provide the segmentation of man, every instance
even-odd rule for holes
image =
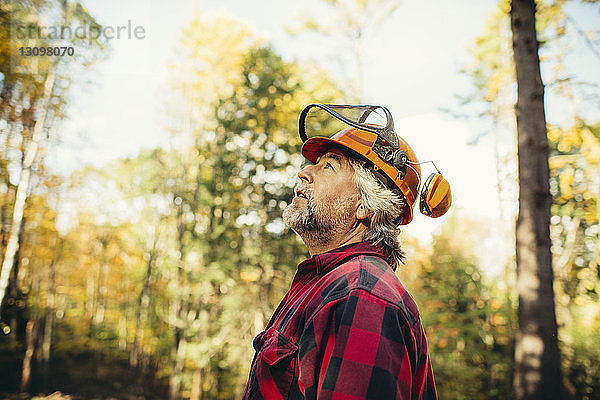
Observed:
[[[351,126],[330,138],[321,136],[308,138],[306,132],[307,112],[301,114],[300,132],[304,142],[301,154],[312,163],[297,173],[300,181],[295,190],[295,196],[283,214],[284,222],[302,238],[311,256],[300,264],[290,289],[278,307],[265,330],[253,340],[256,352],[243,398],[252,399],[437,399],[426,339],[417,307],[393,271],[404,258],[398,238],[398,225],[410,222],[420,180],[420,169],[412,148],[394,133],[389,111],[382,107],[351,109],[362,116],[354,121],[343,114],[350,107],[314,104],[306,108],[317,108]],[[444,213],[450,205],[450,193],[445,180],[440,175],[427,181],[435,181],[434,195],[424,192],[421,207],[430,215]],[[382,109],[388,120],[382,125],[366,124],[368,114],[376,108]]]

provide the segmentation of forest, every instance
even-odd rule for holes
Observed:
[[[51,166],[51,153],[63,146],[62,125],[68,119],[73,90],[86,79],[100,79],[91,71],[111,57],[111,44],[101,37],[61,39],[60,46],[76,48],[74,57],[23,57],[18,49],[26,44],[14,26],[50,25],[102,27],[83,2],[71,0],[0,1],[0,328],[0,399],[240,399],[253,355],[252,338],[263,329],[291,283],[297,264],[308,256],[302,241],[283,222],[281,214],[292,197],[298,171],[306,162],[299,153],[298,114],[308,103],[362,103],[367,91],[361,76],[361,51],[349,54],[356,61],[358,78],[352,80],[315,61],[292,60],[242,22],[227,16],[207,17],[200,11],[189,16],[180,33],[160,111],[170,145],[141,149],[135,156],[116,159],[100,167],[90,164],[64,175]],[[523,399],[517,384],[519,335],[525,324],[519,324],[519,268],[517,205],[520,184],[517,169],[519,136],[515,108],[518,88],[511,28],[511,1],[500,0],[469,50],[471,62],[460,67],[471,88],[444,112],[453,118],[480,119],[494,142],[497,192],[503,220],[494,222],[505,238],[506,257],[495,260],[498,272],[490,275],[483,266],[476,244],[489,232],[488,223],[460,208],[452,210],[427,243],[403,231],[402,238],[407,260],[396,272],[414,297],[422,315],[440,399]],[[560,121],[548,115],[544,130],[548,146],[549,220],[541,221],[551,255],[551,301],[545,310],[556,316],[559,380],[563,390],[556,399],[600,399],[600,114],[600,79],[590,83],[570,70],[569,55],[577,50],[591,53],[600,72],[600,31],[585,31],[570,13],[572,6],[600,15],[600,2],[587,0],[538,0],[535,21],[546,99],[559,99],[565,106]],[[321,0],[339,19],[339,26],[351,48],[360,49],[371,25],[402,12],[404,1]],[[333,40],[324,25],[310,17],[293,33]],[[57,38],[29,38],[28,46],[57,47]]]

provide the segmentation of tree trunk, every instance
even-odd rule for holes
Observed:
[[[92,321],[93,326],[97,326],[103,323],[105,310],[105,294],[107,293],[106,282],[108,278],[109,268],[109,264],[106,254],[107,244],[103,241],[101,250],[102,254],[102,262],[98,266],[96,286],[95,286],[96,290]]]
[[[20,388],[21,392],[26,392],[29,388],[31,384],[31,369],[32,361],[35,349],[36,338],[37,334],[37,323],[36,319],[31,318],[27,323],[26,328],[26,349],[25,356],[23,360],[22,369]]]
[[[191,391],[190,400],[199,400],[202,398],[203,388],[202,390],[203,382],[203,378],[204,372],[203,368],[198,367],[194,372],[193,376],[192,387]]]
[[[96,281],[94,278],[93,274],[89,274],[86,280],[86,284],[85,301],[84,299],[85,307],[85,316],[86,320],[91,327],[93,324],[93,319],[95,307],[95,290]]]
[[[173,303],[173,310],[172,312],[175,317],[175,338],[172,350],[172,370],[170,378],[170,395],[169,400],[176,400],[180,399],[181,381],[184,366],[186,341],[185,334],[187,326],[187,319],[189,300],[189,290],[185,272],[185,251],[184,240],[185,226],[183,220],[183,215],[181,207],[178,207],[177,213],[179,256],[177,274],[177,286],[180,292],[176,297]]]
[[[20,249],[18,249],[15,255],[13,266],[9,279],[9,283],[7,290],[9,289],[9,295],[14,301],[10,307],[4,310],[9,312],[9,323],[11,330],[15,334],[15,338],[17,338],[18,327],[20,318],[24,318],[24,314],[21,308],[25,309],[25,305],[20,304],[26,300],[26,299],[19,287],[19,273],[21,257],[20,256]],[[21,244],[23,237],[23,228],[25,224],[25,218],[23,218],[21,222],[21,227],[18,240]],[[12,312],[10,312],[10,308],[12,308]]]
[[[127,350],[127,313],[125,312],[121,312],[119,318],[118,331],[119,335],[119,339],[118,344],[119,350],[123,351]]]
[[[549,188],[549,168],[548,164],[549,148],[547,136],[544,106],[544,89],[541,78],[535,24],[535,0],[513,0],[511,4],[511,25],[513,36],[513,48],[518,88],[516,112],[518,139],[519,210],[516,229],[517,290],[519,299],[518,319],[519,327],[516,337],[514,387],[518,399],[563,399],[553,285],[553,275],[549,231],[551,199]]]
[[[7,247],[0,274],[0,310],[4,298],[15,256],[19,247],[19,237],[21,229],[21,223],[28,193],[31,175],[31,168],[37,155],[39,145],[42,139],[43,132],[50,98],[53,90],[55,78],[54,63],[49,69],[48,74],[45,81],[44,94],[39,103],[40,115],[36,121],[33,130],[33,134],[25,152],[23,163],[23,167],[17,189],[13,212],[12,224],[8,239]]]
[[[184,337],[179,333],[176,338],[175,343],[173,347],[172,354],[173,359],[172,364],[173,365],[169,383],[169,400],[178,400],[181,398],[180,394],[183,370],[185,359],[185,353],[186,341]],[[182,329],[175,328],[179,331]]]
[[[153,249],[149,255],[146,272],[142,289],[138,301],[136,316],[136,328],[134,341],[130,357],[130,366],[136,368],[139,366],[141,351],[143,344],[143,331],[145,322],[147,318],[147,311],[149,303],[149,299],[150,281],[155,258],[155,249]]]
[[[9,200],[12,196],[12,192],[10,182],[9,175],[7,172],[6,176],[6,180],[2,183],[5,185],[6,189],[5,193],[0,193],[3,198],[2,206],[1,204],[0,209],[0,260],[3,260],[4,256],[4,250],[7,244],[7,234],[9,230],[10,225],[8,223],[7,219],[8,214]],[[4,144],[5,147],[8,148],[8,144]],[[2,168],[6,168],[3,165]]]
[[[57,248],[56,252],[49,266],[48,276],[49,280],[48,284],[47,297],[44,321],[44,327],[42,341],[42,364],[44,388],[48,388],[49,378],[49,366],[51,354],[51,348],[53,332],[56,298],[56,263],[60,256],[62,249],[62,239],[55,239],[55,244]]]

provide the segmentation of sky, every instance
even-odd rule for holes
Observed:
[[[55,170],[67,173],[89,163],[99,167],[120,157],[135,156],[140,150],[168,144],[169,138],[164,129],[165,91],[167,87],[167,64],[172,61],[174,48],[184,27],[195,11],[207,15],[225,14],[249,26],[289,61],[314,59],[326,66],[335,74],[340,74],[330,54],[344,50],[333,45],[326,46],[321,38],[310,34],[294,36],[287,33],[286,28],[296,26],[303,15],[319,14],[324,8],[319,0],[290,1],[272,0],[178,0],[169,2],[152,0],[82,0],[83,4],[102,25],[144,27],[144,39],[112,39],[110,57],[95,66],[88,79],[93,82],[74,87],[68,115],[62,129],[64,139],[50,160]],[[364,98],[368,103],[385,105],[392,111],[397,132],[409,142],[421,161],[433,160],[452,186],[454,208],[462,215],[476,218],[489,227],[490,239],[482,252],[490,265],[498,255],[493,244],[493,227],[498,224],[500,206],[497,197],[493,140],[484,138],[475,145],[468,144],[484,129],[476,119],[457,119],[441,109],[457,108],[456,96],[469,92],[469,83],[460,70],[471,61],[468,51],[498,5],[496,0],[417,1],[404,0],[396,11],[385,21],[369,32],[369,44],[364,53]],[[405,231],[426,243],[447,217],[433,220],[418,214]],[[581,70],[593,75],[600,65],[583,52]],[[600,26],[600,15],[580,15],[587,25]],[[433,170],[424,165],[424,178]]]

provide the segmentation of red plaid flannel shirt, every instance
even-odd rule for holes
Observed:
[[[377,249],[368,243],[362,242],[345,246],[310,258],[300,263],[291,287],[275,312],[266,329],[255,337],[253,344],[256,351],[243,399],[437,399],[425,334],[415,302]]]

